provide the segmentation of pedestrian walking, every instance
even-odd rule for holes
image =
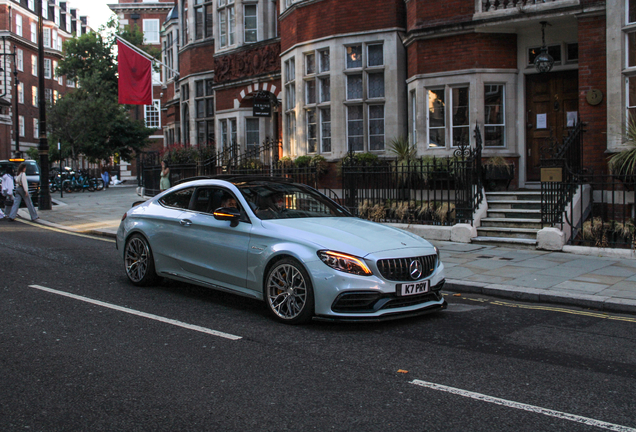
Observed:
[[[3,217],[7,219],[10,212],[14,202],[14,171],[13,167],[8,167],[5,173],[2,177],[1,193],[4,198],[4,212]]]
[[[170,188],[170,181],[169,177],[170,171],[168,164],[164,161],[162,161],[161,164],[162,169],[161,170],[160,187],[160,191],[162,192],[167,189]]]
[[[25,163],[21,163],[18,167],[17,174],[15,181],[16,184],[14,202],[8,217],[10,222],[15,220],[15,219],[22,200],[24,200],[30,213],[31,220],[34,221],[39,218],[35,209],[28,191],[28,184],[25,171],[27,167]]]

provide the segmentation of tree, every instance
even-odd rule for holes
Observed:
[[[85,156],[92,162],[109,159],[115,153],[128,160],[148,145],[148,138],[153,131],[145,127],[143,120],[132,120],[129,111],[131,107],[118,104],[117,89],[117,66],[113,50],[115,43],[113,35],[105,36],[92,32],[70,40],[64,43],[64,57],[61,61],[57,70],[58,74],[77,80],[78,88],[48,106],[47,127],[53,141],[62,143],[62,156],[76,160],[80,154]],[[133,43],[143,43],[143,34],[136,29],[120,31],[122,37],[130,38]],[[116,28],[116,22],[112,19],[108,26],[112,29]]]
[[[48,129],[53,139],[62,143],[63,147],[62,153],[76,160],[81,153],[93,162],[109,159],[116,152],[126,159],[130,158],[133,154],[142,150],[147,144],[152,131],[144,126],[142,121],[132,120],[125,106],[119,105],[113,91],[111,82],[102,80],[99,72],[91,76],[86,75],[82,80],[83,85],[56,102],[53,106],[49,107],[48,122]]]

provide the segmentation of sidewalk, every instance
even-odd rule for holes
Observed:
[[[611,312],[636,313],[636,256],[633,251],[574,247],[567,247],[565,252],[555,252],[518,249],[470,244],[434,241],[435,245],[440,249],[442,260],[445,265],[447,281],[444,291],[451,292],[476,293],[510,299],[586,307]],[[52,193],[53,210],[39,212],[41,224],[65,230],[115,237],[121,218],[134,202],[143,199],[137,193],[135,185],[124,184],[96,192],[65,193],[62,199],[59,192]],[[27,209],[21,209],[19,213],[23,219],[29,220]]]

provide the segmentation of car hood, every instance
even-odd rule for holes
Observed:
[[[267,220],[262,222],[265,229],[280,229],[280,235],[292,239],[304,240],[315,244],[322,248],[363,256],[389,250],[412,248],[434,248],[429,242],[418,236],[396,228],[354,217],[329,218],[307,218]]]

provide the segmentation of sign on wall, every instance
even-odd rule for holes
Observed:
[[[254,98],[253,107],[253,117],[271,117],[271,105],[270,98],[265,94],[258,93]]]

